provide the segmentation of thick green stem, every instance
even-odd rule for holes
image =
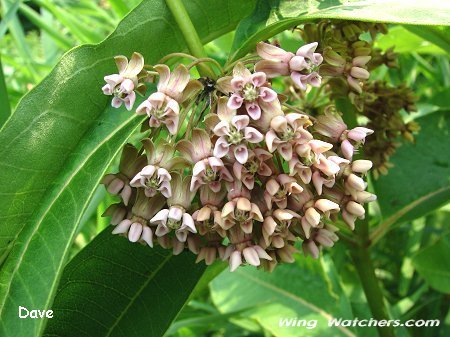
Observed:
[[[388,320],[390,319],[379,282],[375,274],[374,266],[371,258],[369,249],[370,245],[368,223],[366,219],[360,223],[356,232],[358,244],[351,246],[351,254],[360,279],[371,311],[374,319],[379,320]],[[380,337],[395,337],[393,326],[386,326],[384,327],[377,327]]]
[[[4,76],[1,60],[1,56],[0,59],[0,127],[4,124],[9,117],[11,113],[11,110],[7,91],[6,82]]]
[[[205,58],[208,56],[204,50],[203,45],[191,20],[181,0],[166,0],[166,3],[175,19],[182,33],[186,43],[192,55],[198,58]],[[216,79],[216,75],[209,66],[204,63],[200,63],[198,66],[199,73],[203,76],[208,77],[212,79]]]

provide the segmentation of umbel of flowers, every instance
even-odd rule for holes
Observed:
[[[145,70],[142,56],[135,53],[129,63],[122,55],[116,58],[119,74],[106,76],[105,94],[114,96],[112,106],[119,107],[122,102],[131,110],[135,100],[134,91],[144,86],[142,79],[151,76],[157,81],[157,90],[137,106],[136,113],[145,116],[145,133],[139,146],[127,144],[123,151],[118,173],[107,175],[103,181],[110,193],[117,195],[119,202],[110,206],[106,213],[115,227],[113,233],[152,247],[157,244],[178,254],[187,249],[209,264],[218,259],[228,261],[231,272],[245,263],[272,271],[278,263],[295,261],[293,255],[300,246],[304,254],[317,258],[322,248],[332,247],[339,238],[339,229],[354,230],[356,219],[365,217],[364,204],[377,198],[366,190],[365,176],[373,164],[366,159],[353,159],[373,130],[363,127],[349,128],[332,108],[314,117],[285,103],[288,98],[278,95],[270,83],[277,77],[288,77],[302,90],[321,85],[320,66],[323,60],[322,55],[316,52],[317,42],[301,46],[295,54],[266,43],[259,43],[256,50],[261,59],[255,63],[238,62],[206,92],[202,81],[190,78],[189,68],[179,63],[172,72],[166,64],[156,64],[149,73]],[[364,71],[357,69],[350,74],[361,77]]]

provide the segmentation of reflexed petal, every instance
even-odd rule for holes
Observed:
[[[144,59],[142,55],[140,53],[134,52],[125,70],[124,75],[128,77],[134,77],[138,75],[142,70],[144,66]]]
[[[182,224],[181,228],[188,228],[186,229],[193,233],[197,233],[196,226],[195,228],[194,221],[189,213],[184,213],[182,218],[183,218]]]
[[[250,79],[251,73],[244,65],[244,64],[240,62],[236,64],[233,69],[233,77],[240,77],[245,78],[243,79],[247,81]]]
[[[152,105],[151,104],[147,99],[140,104],[136,110],[136,112],[138,115],[142,115],[146,114],[150,116],[153,109]]]
[[[159,224],[155,232],[156,236],[160,237],[166,235],[170,230],[166,227],[167,226],[163,224]]]
[[[116,74],[112,74],[112,75],[105,76],[104,79],[110,86],[112,88],[116,87],[117,85],[123,81],[123,77],[120,75]]]
[[[141,237],[143,241],[147,243],[149,246],[153,248],[153,233],[149,226],[144,226],[143,228],[142,237]]]
[[[301,71],[309,68],[309,66],[305,59],[305,57],[301,56],[294,56],[289,62],[289,66],[292,72],[293,71],[299,72]]]
[[[266,60],[279,61],[287,62],[291,58],[295,55],[294,54],[290,52],[288,52],[280,48],[273,45],[262,42],[261,42],[257,44],[257,48],[256,48],[258,55],[262,58]]]
[[[232,272],[236,270],[242,263],[242,259],[241,254],[239,251],[235,251],[231,253],[229,260],[230,272]],[[231,247],[230,245],[229,247]]]
[[[159,211],[150,221],[151,224],[166,224],[168,218],[169,212],[169,210],[167,209],[163,209]]]
[[[255,66],[255,71],[262,72],[264,72],[268,78],[273,78],[281,76],[285,76],[289,75],[289,68],[288,63],[266,60],[262,60],[258,62],[257,62]]]
[[[148,177],[152,177],[156,171],[158,169],[153,165],[147,165],[141,170],[140,175],[143,176]]]
[[[154,69],[158,72],[159,76],[159,81],[157,85],[157,90],[160,92],[164,92],[167,87],[170,77],[170,68],[166,65],[162,64],[154,65]]]
[[[167,89],[166,89],[168,94],[175,99],[181,98],[180,95],[186,87],[189,81],[189,70],[184,65],[180,64],[174,69],[171,75],[167,85]]]
[[[132,223],[129,219],[126,219],[122,221],[113,229],[112,234],[119,234],[126,233],[130,227]]]
[[[260,261],[259,257],[257,253],[253,247],[247,247],[242,252],[246,262],[254,266],[258,266],[260,265]]]
[[[136,222],[132,224],[128,233],[128,237],[129,241],[133,242],[137,242],[140,238],[143,228],[142,229],[142,224]]]
[[[306,87],[308,79],[308,75],[304,75],[298,72],[295,71],[291,73],[291,78],[296,85],[302,90],[306,90]]]
[[[318,43],[316,42],[312,42],[301,47],[297,50],[296,55],[306,57],[313,60],[314,58],[314,52],[316,49],[318,45]]]

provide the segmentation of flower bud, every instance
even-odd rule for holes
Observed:
[[[366,173],[371,169],[373,165],[372,161],[368,160],[356,160],[352,163],[351,168],[353,172],[362,173]]]
[[[363,206],[358,203],[353,201],[349,201],[346,206],[346,210],[350,213],[358,217],[363,217],[365,213],[365,210]]]

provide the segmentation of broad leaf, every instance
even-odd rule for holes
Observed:
[[[425,248],[417,253],[413,258],[412,263],[420,275],[435,289],[444,293],[450,294],[450,235],[446,235],[432,245]]]
[[[256,8],[252,15],[241,22],[237,29],[233,46],[233,52],[230,56],[230,60],[233,61],[243,56],[254,48],[256,43],[269,38],[282,31],[311,20],[324,18],[376,22],[398,23],[416,25],[450,25],[450,7],[448,3],[435,1],[431,2],[424,2],[420,0],[390,0],[386,1],[366,0],[348,0],[344,1],[336,0],[259,0]]]
[[[450,151],[450,145],[448,141],[450,134],[450,114],[446,111],[425,116],[416,120],[421,125],[421,129],[416,138],[416,144],[402,144],[392,158],[393,167],[389,170],[388,175],[380,177],[374,184],[383,218],[383,222],[376,228],[373,234],[377,239],[396,222],[412,220],[424,215],[447,202],[450,198],[450,159],[448,155]]]
[[[306,259],[300,256],[295,263],[277,266],[272,274],[258,270],[253,267],[242,267],[233,273],[226,271],[217,277],[211,284],[211,295],[214,303],[222,313],[227,313],[247,309],[246,317],[252,318],[277,337],[292,337],[301,335],[316,336],[355,336],[351,328],[341,327],[328,327],[328,320],[334,317],[348,319],[353,319],[350,305],[339,284],[339,278],[329,257],[319,260]],[[294,324],[295,317],[299,320],[318,320],[317,327],[288,327],[279,325],[285,320]]]
[[[104,75],[115,72],[113,56],[119,54],[130,55],[134,51],[142,52],[149,64],[154,63],[165,54],[186,49],[181,35],[163,1],[145,1],[128,15],[113,34],[102,43],[76,48],[66,54],[48,77],[22,100],[12,117],[0,131],[0,217],[2,221],[0,228],[0,239],[1,255],[5,256],[6,248],[23,228],[3,266],[0,276],[0,335],[13,336],[40,336],[46,321],[17,319],[17,305],[42,309],[49,308],[76,229],[83,212],[99,181],[113,157],[139,122],[132,113],[121,110],[104,109],[109,105],[109,98],[103,95],[100,90]],[[214,0],[201,7],[192,2],[187,2],[188,10],[202,39],[206,42],[234,28],[238,20],[251,10],[252,2]]]
[[[111,228],[107,228],[98,236],[67,265],[62,276],[60,285],[53,304],[54,318],[49,320],[44,336],[94,336],[98,337],[107,336],[140,336],[158,337],[162,336],[185,303],[205,269],[204,263],[194,264],[195,256],[189,252],[185,252],[178,256],[173,256],[172,251],[157,247],[153,248],[137,244],[132,244],[125,238],[111,234]]]

